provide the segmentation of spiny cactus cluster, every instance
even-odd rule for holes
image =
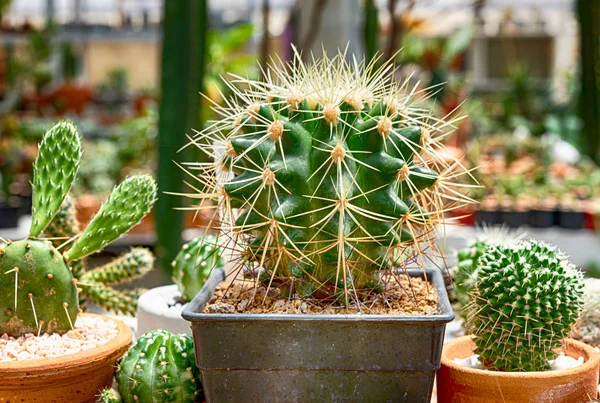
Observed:
[[[199,372],[195,362],[195,354],[192,337],[188,335],[176,335],[164,330],[156,330],[144,334],[122,359],[117,370],[116,378],[123,403],[155,403],[170,402],[191,403],[202,400],[202,390],[199,378]]]
[[[127,290],[123,291],[117,290],[113,286],[120,284],[142,277],[152,269],[155,261],[154,255],[148,250],[143,248],[135,248],[130,251],[100,267],[87,271],[86,258],[79,259],[70,264],[74,277],[79,279],[79,308],[85,311],[90,300],[108,312],[118,314],[134,316],[137,310],[137,301],[139,297],[145,290]],[[64,251],[69,250],[70,244],[65,244],[65,240],[77,237],[80,232],[80,225],[76,215],[76,211],[73,198],[69,193],[54,218],[44,231],[44,235],[51,239],[55,247],[62,245]]]
[[[224,260],[222,256],[223,251],[219,245],[216,237],[211,235],[206,235],[195,238],[188,243],[184,244],[181,250],[177,255],[172,263],[173,271],[173,280],[178,287],[184,302],[189,301],[195,296],[202,287],[210,274],[215,269],[224,267]]]
[[[459,313],[464,319],[465,309],[470,300],[469,295],[473,288],[477,276],[478,260],[485,252],[488,246],[503,244],[508,245],[521,240],[525,234],[524,232],[518,232],[511,231],[509,227],[503,226],[494,227],[485,225],[477,228],[475,237],[468,247],[457,251],[457,265],[451,271],[454,286],[452,294],[458,305],[457,309]]]
[[[531,240],[509,245],[490,246],[479,259],[479,267],[471,303],[468,307],[468,330],[474,335],[475,351],[482,363],[491,369],[507,371],[538,371],[550,369],[548,361],[555,358],[557,349],[561,347],[561,340],[566,337],[577,320],[583,304],[583,280],[581,272],[572,265],[564,255],[554,247],[538,241]]]
[[[219,229],[243,250],[241,264],[256,263],[263,268],[269,281],[288,281],[292,276],[306,295],[318,290],[330,295],[343,288],[345,299],[379,286],[381,270],[389,267],[396,250],[421,257],[437,250],[432,232],[436,224],[442,222],[445,209],[470,201],[456,189],[458,176],[467,173],[458,162],[448,160],[441,140],[452,123],[437,120],[430,115],[430,111],[417,107],[414,99],[420,97],[407,81],[398,85],[394,80],[395,68],[389,64],[377,69],[376,63],[346,62],[344,53],[332,58],[324,57],[306,66],[299,56],[290,64],[274,63],[266,73],[266,83],[236,77],[232,83],[242,83],[246,91],[229,84],[235,95],[214,110],[223,117],[192,139],[191,145],[196,145],[214,161],[210,163],[188,163],[185,167],[200,171],[201,194],[189,194],[196,199],[212,199],[220,208]]]
[[[29,333],[63,333],[73,328],[78,311],[78,284],[72,268],[77,267],[77,274],[83,277],[83,267],[75,263],[80,259],[99,250],[110,241],[125,233],[142,219],[150,210],[156,197],[156,184],[150,176],[131,177],[115,188],[107,201],[80,236],[64,239],[60,245],[53,244],[49,239],[39,238],[40,234],[46,229],[59,210],[76,176],[81,154],[80,139],[75,127],[69,122],[59,122],[45,134],[34,165],[32,223],[28,239],[13,242],[7,239],[0,248],[0,332],[16,337]],[[73,224],[67,219],[64,224],[66,229]],[[64,252],[65,245],[71,246]]]
[[[101,403],[121,403],[122,399],[120,395],[116,390],[112,389],[103,389],[98,397],[98,402]]]

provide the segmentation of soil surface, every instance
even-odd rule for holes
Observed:
[[[439,313],[438,297],[434,287],[422,279],[402,275],[391,277],[384,292],[378,293],[373,292],[358,303],[355,298],[349,298],[349,306],[343,306],[344,296],[341,301],[337,301],[333,298],[325,299],[290,297],[283,295],[279,288],[272,287],[267,290],[267,286],[261,283],[257,283],[253,280],[235,280],[231,282],[222,284],[217,288],[214,296],[205,309],[205,313],[267,313],[290,314],[353,314],[360,313],[364,314],[429,315]]]

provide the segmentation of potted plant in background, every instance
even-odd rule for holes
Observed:
[[[139,299],[137,314],[138,324],[137,330],[141,334],[154,330],[162,329],[175,333],[191,333],[190,324],[181,317],[182,311],[200,290],[210,275],[215,270],[223,270],[225,264],[223,256],[223,251],[214,235],[204,234],[183,245],[172,264],[173,275],[172,279],[174,284],[154,288],[143,294]]]
[[[59,247],[42,235],[56,215],[76,176],[81,156],[80,138],[75,128],[70,122],[59,122],[44,135],[34,165],[32,222],[28,238],[19,241],[3,240],[0,249],[0,302],[3,308],[0,312],[0,334],[6,334],[0,340],[0,396],[11,401],[34,402],[54,402],[58,401],[85,402],[93,401],[101,389],[111,384],[116,362],[126,351],[132,338],[132,331],[123,322],[98,315],[79,314],[79,290],[91,285],[78,282],[73,273],[77,271],[81,259],[99,250],[125,233],[148,213],[156,197],[156,183],[149,176],[132,176],[115,188],[100,210],[82,233],[75,237],[64,237]]]
[[[531,240],[505,245],[489,246],[483,255],[479,257],[475,283],[467,310],[467,330],[473,334],[456,339],[443,346],[442,365],[437,377],[438,402],[524,402],[557,403],[583,402],[597,397],[600,356],[593,348],[583,343],[567,338],[580,313],[584,301],[582,273],[556,248],[540,242]]]
[[[298,55],[292,64],[275,64],[268,70],[266,83],[237,78],[247,90],[236,90],[224,107],[214,107],[222,117],[192,141],[214,161],[186,163],[184,169],[199,180],[200,191],[190,197],[218,202],[220,217],[212,223],[236,265],[229,276],[233,283],[220,286],[215,300],[210,298],[225,275],[217,269],[182,314],[191,322],[206,401],[248,401],[393,400],[401,397],[410,402],[429,402],[446,322],[454,318],[440,271],[424,268],[428,256],[437,250],[432,231],[444,218],[446,193],[453,205],[470,201],[458,192],[456,178],[466,173],[461,164],[446,162],[441,129],[451,122],[428,125],[429,116],[406,86],[393,81],[394,66],[346,62],[344,53],[332,58],[324,57],[308,67]],[[416,261],[417,271],[407,270]]]

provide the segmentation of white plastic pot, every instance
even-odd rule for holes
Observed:
[[[190,323],[183,319],[181,315],[184,305],[178,307],[172,305],[181,295],[176,285],[160,286],[145,293],[139,298],[137,315],[138,321],[137,333],[138,337],[149,331],[161,329],[169,331],[175,334],[183,333],[187,334],[191,334],[191,330]]]

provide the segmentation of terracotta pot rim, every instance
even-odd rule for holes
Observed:
[[[131,328],[122,321],[104,315],[83,313],[79,316],[98,317],[108,321],[112,321],[116,323],[118,332],[116,336],[105,344],[98,347],[76,353],[58,357],[28,360],[12,362],[4,362],[0,363],[0,379],[15,378],[23,377],[23,372],[26,372],[27,376],[48,373],[50,377],[54,377],[53,370],[60,372],[65,372],[75,368],[84,368],[93,366],[100,361],[106,361],[107,357],[117,354],[121,354],[131,343],[133,334]]]
[[[454,346],[460,344],[468,343],[472,341],[472,337],[468,335],[459,337],[445,344],[442,352],[441,361],[441,365],[447,367],[452,371],[462,372],[474,376],[488,377],[492,376],[497,378],[514,379],[526,377],[529,378],[543,378],[566,377],[575,376],[586,373],[600,364],[600,354],[592,347],[580,341],[568,338],[563,340],[563,344],[570,344],[576,349],[585,353],[588,358],[582,365],[572,368],[561,370],[556,370],[528,372],[510,372],[496,371],[467,367],[456,363],[447,356],[447,351]]]

